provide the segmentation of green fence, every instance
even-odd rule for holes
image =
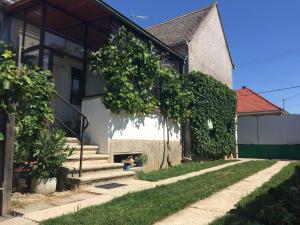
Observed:
[[[283,159],[300,160],[300,144],[298,145],[246,145],[240,144],[239,147],[239,157],[242,158],[249,158],[268,159]]]

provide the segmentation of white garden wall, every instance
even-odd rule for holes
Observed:
[[[240,117],[238,120],[238,144],[252,144],[275,145],[289,145],[300,144],[300,115],[289,115],[285,116],[273,116],[251,117]]]
[[[159,115],[145,116],[136,116],[125,114],[117,115],[108,111],[101,101],[101,97],[94,97],[90,98],[83,99],[82,109],[83,113],[89,118],[90,124],[85,135],[85,139],[90,141],[93,144],[99,145],[101,153],[109,154],[108,143],[109,140],[134,140],[139,141],[143,140],[148,141],[160,141],[167,140],[167,131],[163,117]],[[176,141],[180,142],[180,137],[181,137],[179,124],[172,124],[168,125],[169,137],[169,141]]]

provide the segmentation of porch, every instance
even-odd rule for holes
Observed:
[[[116,131],[120,133],[119,137],[110,137],[108,130],[115,125],[111,118],[117,118],[117,115],[113,115],[102,105],[100,97],[104,93],[105,81],[100,74],[91,74],[88,53],[97,50],[103,46],[112,34],[118,31],[121,26],[125,26],[132,32],[142,39],[151,40],[156,46],[158,50],[166,54],[168,58],[168,63],[175,65],[178,71],[183,71],[183,57],[103,2],[94,0],[76,0],[72,1],[54,0],[23,0],[2,9],[11,17],[10,39],[18,50],[19,62],[26,62],[52,71],[54,76],[56,93],[53,101],[57,126],[66,130],[69,134],[77,139],[71,139],[69,144],[76,146],[76,155],[71,158],[68,167],[81,177],[81,173],[101,170],[120,168],[120,165],[113,164],[115,155],[134,154],[141,154],[147,152],[151,154],[156,154],[157,162],[151,169],[158,169],[162,160],[166,162],[164,150],[164,143],[166,136],[165,129],[162,125],[161,117],[149,118],[135,118],[131,115],[121,115],[122,119],[128,122],[125,128],[115,126]],[[180,162],[181,153],[180,136],[179,128],[175,126],[176,135],[174,139],[177,151],[176,161]],[[129,129],[136,119],[147,121],[136,127]],[[131,136],[123,135],[126,128],[135,135]],[[139,134],[147,132],[151,134],[147,136]],[[99,156],[94,155],[101,153],[105,160]],[[102,162],[110,163],[103,167]],[[106,133],[100,137],[98,133]],[[155,147],[151,146],[155,141]]]

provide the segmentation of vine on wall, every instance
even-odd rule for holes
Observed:
[[[159,109],[166,119],[180,120],[181,115],[185,114],[186,99],[184,99],[186,94],[182,88],[183,81],[180,76],[171,66],[163,67],[161,63],[162,59],[152,43],[142,40],[129,31],[125,27],[121,27],[116,35],[112,35],[107,44],[97,52],[93,52],[90,62],[92,66],[92,70],[104,75],[106,82],[105,93],[102,99],[104,105],[114,113],[126,112],[132,114],[150,114]]]
[[[221,158],[225,155],[231,153],[235,146],[235,109],[236,105],[235,94],[233,91],[212,77],[195,71],[187,76],[180,75],[170,66],[162,66],[161,62],[163,58],[159,55],[154,46],[151,42],[144,41],[122,27],[117,34],[112,36],[106,45],[98,51],[92,53],[91,62],[92,70],[104,75],[107,84],[105,88],[105,94],[102,99],[104,105],[114,113],[126,112],[132,114],[148,114],[158,109],[163,116],[168,120],[173,120],[182,123],[190,120],[192,131],[192,144],[193,152],[202,158],[209,159]],[[208,127],[208,122],[213,124],[213,128]]]
[[[105,95],[103,98],[103,102],[105,106],[115,113],[119,113],[122,111],[135,114],[140,113],[150,113],[158,104],[157,100],[153,95],[155,83],[155,78],[158,73],[160,60],[156,53],[152,44],[144,42],[138,38],[133,34],[122,27],[117,34],[111,37],[106,45],[97,52],[92,53],[92,58],[90,62],[93,70],[103,74],[107,84],[105,90]]]
[[[188,77],[189,89],[193,94],[191,105],[192,114],[190,120],[192,136],[192,149],[194,153],[204,159],[218,159],[222,158],[226,155],[229,155],[235,148],[236,141],[235,132],[236,102],[236,97],[235,92],[219,81],[218,81],[211,76],[203,74],[199,72],[191,72]]]

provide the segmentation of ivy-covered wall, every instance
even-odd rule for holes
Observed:
[[[198,156],[203,159],[218,159],[223,157],[232,153],[235,148],[236,140],[235,133],[236,99],[235,92],[219,81],[218,81],[211,76],[203,74],[199,72],[191,72],[188,77],[188,88],[193,96],[191,102],[191,110],[192,112],[190,120],[192,141],[192,151],[194,156]]]
[[[103,104],[114,113],[118,114],[122,112],[126,112],[130,114],[150,114],[157,110],[164,116],[166,120],[172,120],[183,124],[189,121],[191,125],[192,139],[192,148],[194,155],[200,156],[203,159],[218,159],[230,154],[235,149],[235,123],[236,105],[235,92],[211,76],[203,74],[199,72],[193,72],[187,75],[181,75],[170,65],[167,66],[162,63],[165,59],[159,52],[152,43],[140,39],[124,27],[121,27],[118,33],[112,36],[106,45],[98,51],[92,53],[90,63],[94,72],[104,75],[106,82],[105,93],[102,99]]]

